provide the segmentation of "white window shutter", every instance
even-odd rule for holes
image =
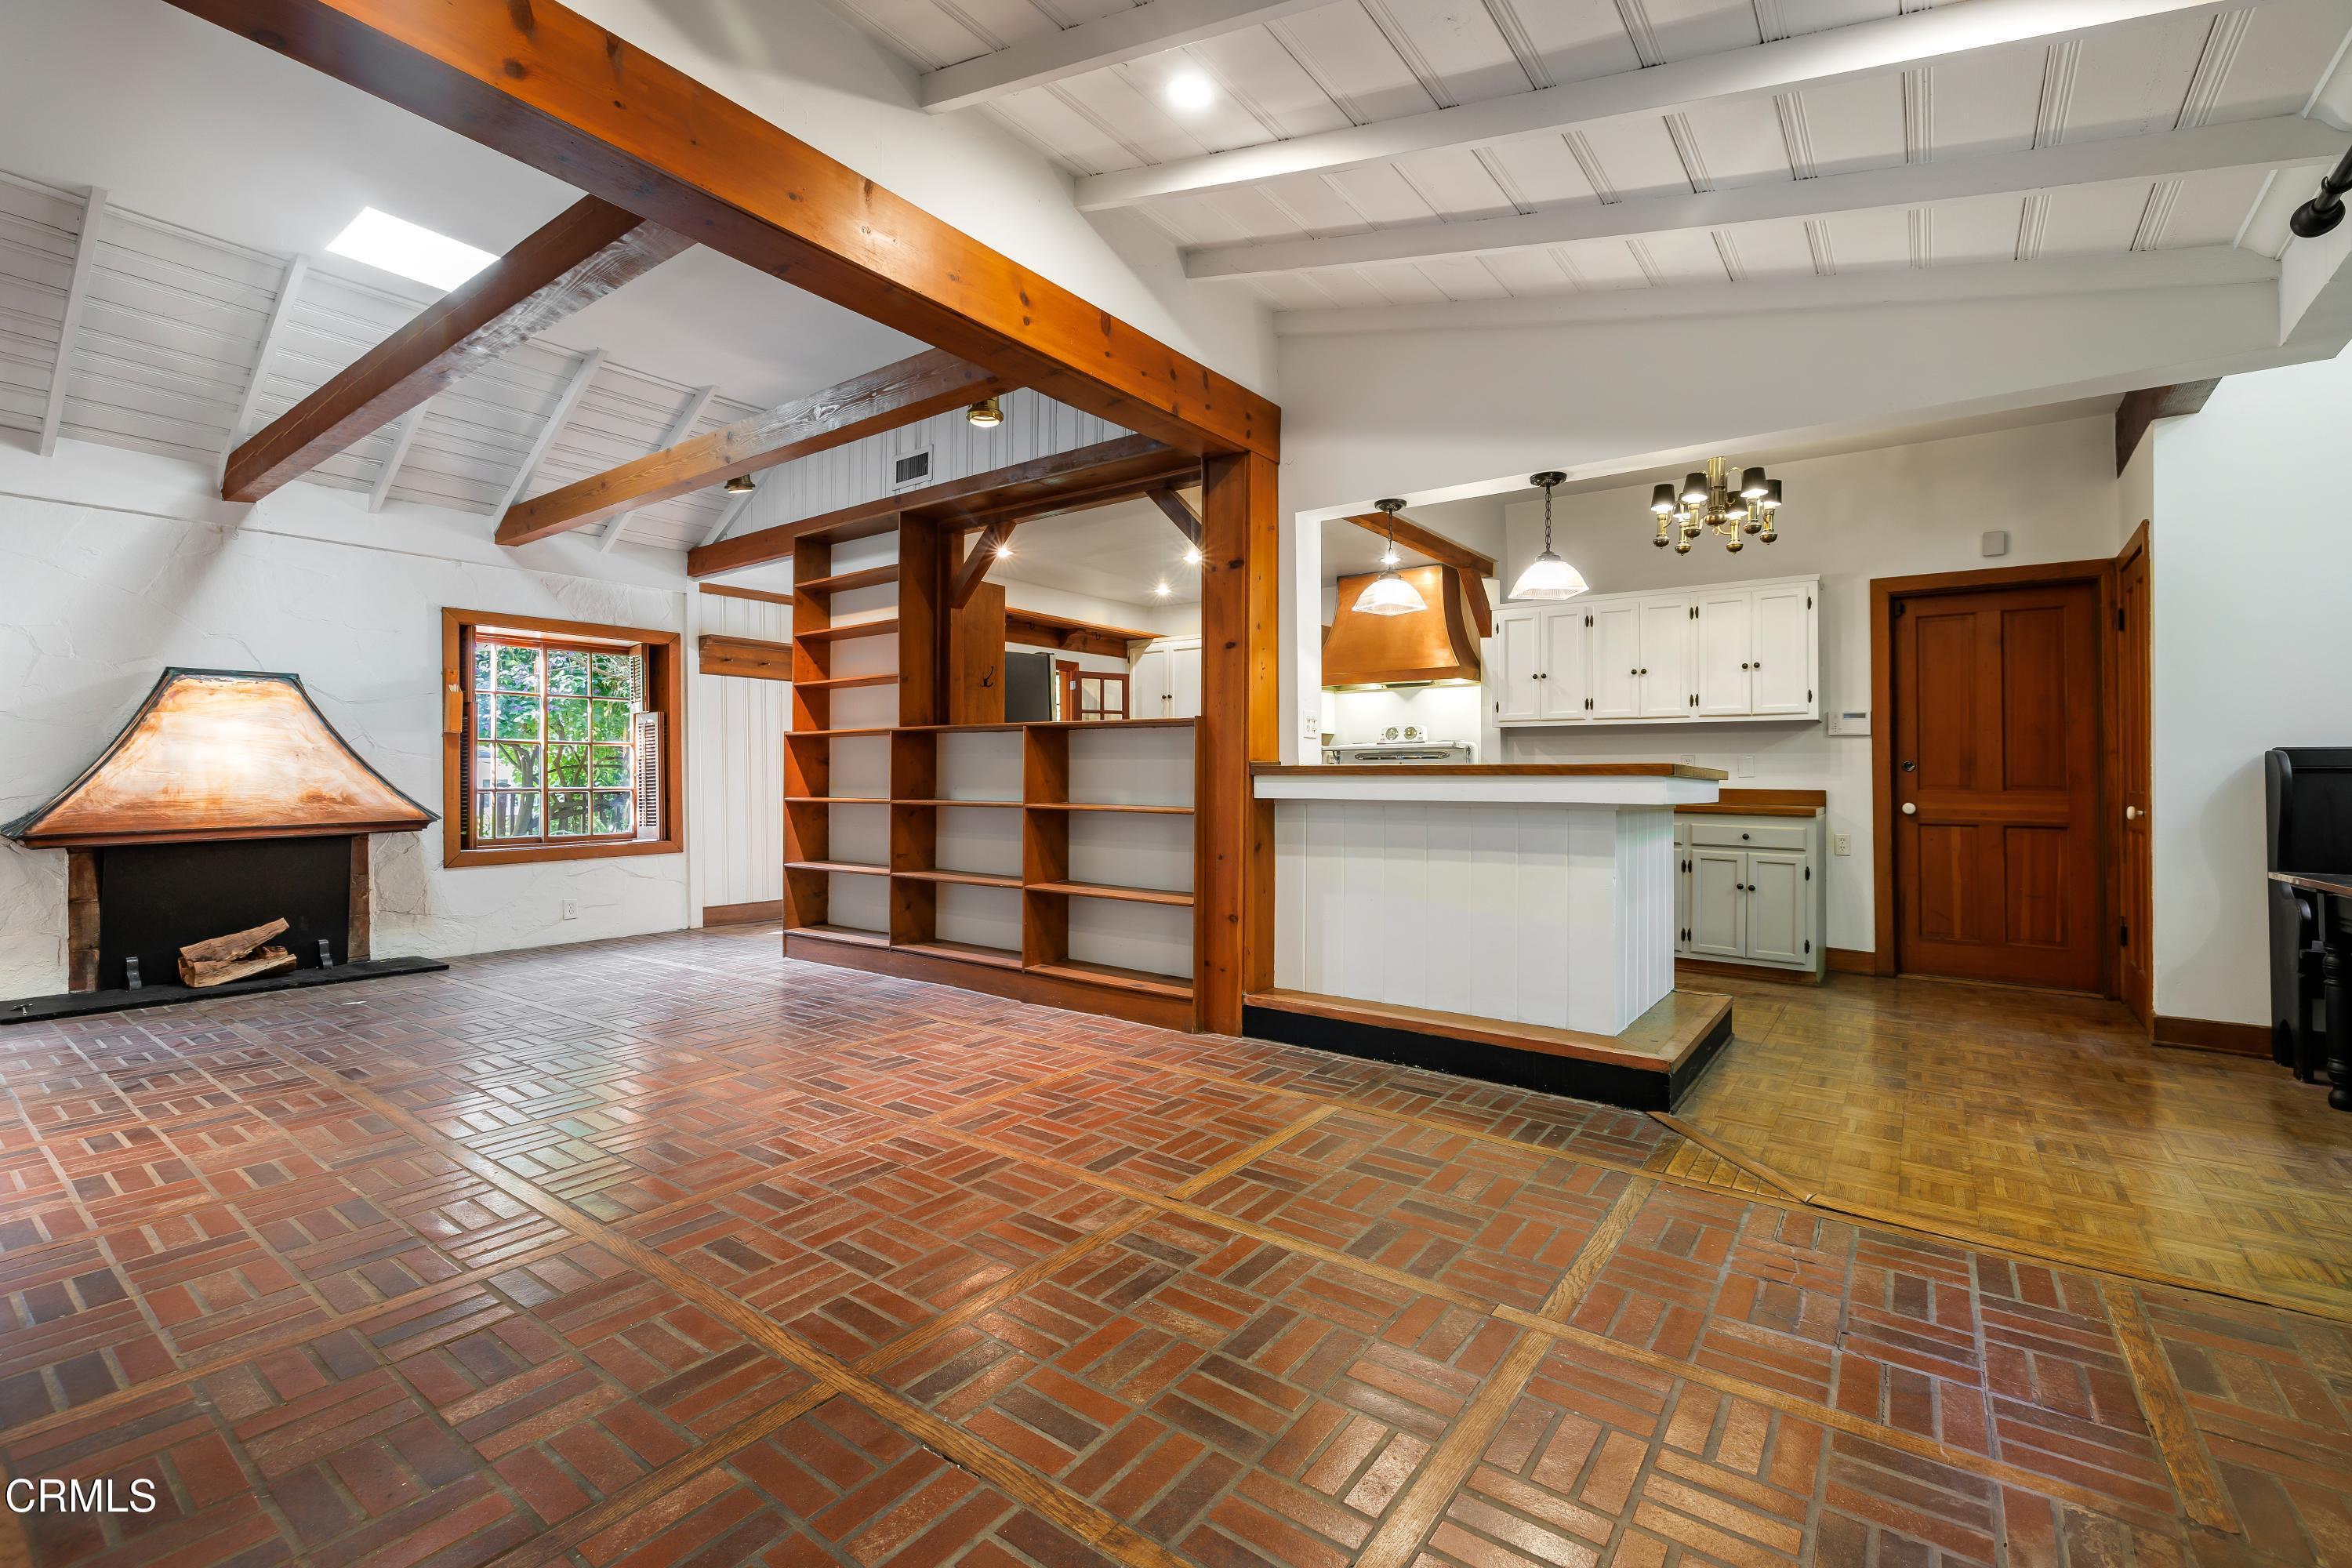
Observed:
[[[661,715],[656,712],[638,712],[632,716],[636,791],[636,837],[642,840],[657,840],[662,837],[661,763]]]

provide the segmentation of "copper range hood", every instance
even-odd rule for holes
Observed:
[[[1416,588],[1427,608],[1422,612],[1389,616],[1359,612],[1352,606],[1377,573],[1339,578],[1337,613],[1324,640],[1322,685],[1327,688],[1367,688],[1451,682],[1475,683],[1483,678],[1479,641],[1471,625],[1466,593],[1459,569],[1445,564],[1400,569],[1397,574]]]

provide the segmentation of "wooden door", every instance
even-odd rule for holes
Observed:
[[[1754,595],[1747,589],[1731,588],[1705,591],[1697,597],[1696,627],[1696,713],[1708,716],[1746,716],[1751,711]]]
[[[1893,598],[1891,692],[1896,959],[1902,972],[2096,992],[2106,981],[2097,834],[2100,718],[2097,584],[2077,582],[2024,587],[1914,593]]]
[[[1538,716],[1554,721],[1583,721],[1590,716],[1585,705],[1587,697],[1587,631],[1581,611],[1556,610],[1543,614],[1541,637],[1543,679],[1538,683]]]
[[[1591,716],[1597,719],[1639,717],[1641,644],[1639,610],[1635,605],[1619,604],[1601,606],[1591,612],[1591,635],[1588,648],[1588,692],[1592,701]]]
[[[1640,605],[1639,661],[1639,713],[1648,718],[1690,718],[1695,711],[1691,666],[1694,623],[1692,601],[1685,597],[1643,600]]]
[[[2145,527],[2118,560],[2114,668],[2116,673],[2116,809],[2121,820],[2116,839],[2117,898],[2117,993],[2145,1026],[2152,1024],[2153,897],[2152,892],[2151,639],[2149,557]]]
[[[1801,584],[1758,589],[1755,594],[1751,663],[1753,714],[1811,714],[1815,705],[1813,647],[1817,622],[1812,590]]]
[[[1498,721],[1535,720],[1541,717],[1540,697],[1544,682],[1538,679],[1542,671],[1541,644],[1547,619],[1540,612],[1524,611],[1499,615],[1496,618],[1494,688],[1496,691],[1495,716]]]

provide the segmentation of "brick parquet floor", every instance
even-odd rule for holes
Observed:
[[[1527,1568],[1532,1565],[2352,1563],[2352,1325],[1806,1208],[1634,1113],[1245,1040],[1190,1037],[780,959],[772,930],[736,930],[467,960],[445,973],[0,1031],[0,1458],[11,1478],[149,1483],[154,1511],[0,1514],[0,1562],[180,1568],[234,1563],[934,1568]]]

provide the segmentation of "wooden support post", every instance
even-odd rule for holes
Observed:
[[[97,851],[90,849],[68,850],[68,985],[70,992],[88,992],[97,990],[100,944],[100,889]]]
[[[1007,645],[1005,592],[1002,584],[983,584],[969,603],[953,609],[948,656],[948,723],[1000,723],[1005,721],[1004,658]]]
[[[899,524],[898,629],[898,723],[903,726],[948,722],[945,685],[950,611],[950,553],[958,537],[953,531],[930,519],[903,516]]]
[[[1272,985],[1274,868],[1273,810],[1254,798],[1250,763],[1278,760],[1277,463],[1259,456],[1210,458],[1204,464],[1202,495],[1202,712],[1197,723],[1195,998],[1199,1027],[1214,1033],[1239,1033],[1244,993]]]

